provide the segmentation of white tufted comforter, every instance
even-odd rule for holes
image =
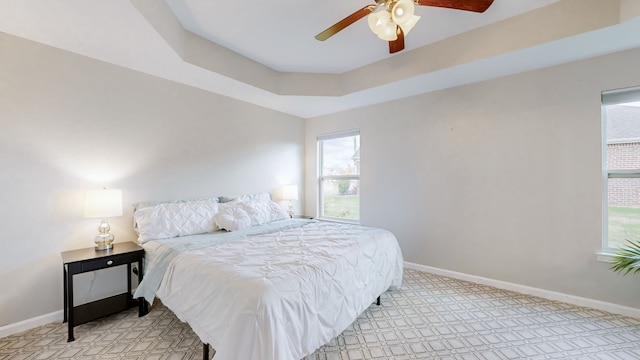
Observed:
[[[211,344],[216,350],[215,360],[247,359],[258,360],[298,360],[313,352],[339,334],[347,327],[382,293],[391,287],[400,287],[402,279],[403,258],[396,239],[389,231],[356,225],[291,219],[276,222],[242,232],[207,234],[174,239],[152,241],[143,245],[147,251],[148,273],[134,296],[143,296],[152,301],[154,294],[183,321],[187,322],[203,342]]]

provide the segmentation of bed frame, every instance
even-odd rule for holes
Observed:
[[[210,347],[208,343],[204,343],[203,341],[203,360],[210,360],[209,356],[210,354]],[[380,296],[378,296],[376,300],[376,305],[380,306],[381,304]]]

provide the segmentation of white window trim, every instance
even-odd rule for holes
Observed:
[[[318,206],[316,210],[318,215],[318,219],[336,222],[360,224],[360,219],[354,220],[327,216],[323,215],[324,201],[322,182],[325,180],[360,180],[360,175],[323,175],[322,169],[323,161],[323,141],[328,140],[345,137],[360,135],[360,129],[351,130],[319,135],[317,138],[317,149],[318,153],[317,170],[318,175],[317,188],[318,200],[317,202]]]
[[[596,253],[598,263],[599,262],[610,263],[613,256],[615,256],[615,254],[611,252],[606,251],[603,251]]]
[[[605,91],[601,93],[601,113],[602,155],[602,184],[603,188],[602,209],[602,237],[601,251],[597,253],[597,260],[603,262],[609,262],[610,258],[615,255],[616,249],[608,246],[608,178],[640,178],[640,169],[627,170],[607,169],[607,145],[612,142],[607,142],[606,125],[606,106],[609,105],[621,104],[640,100],[640,87],[627,88]]]

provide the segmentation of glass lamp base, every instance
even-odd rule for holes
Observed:
[[[108,233],[106,234],[98,234],[94,240],[95,244],[95,250],[108,250],[113,248],[114,235]]]
[[[101,245],[96,244],[95,249],[96,250],[108,250],[113,248],[113,244],[111,243],[109,244],[99,244]]]
[[[113,248],[114,236],[109,233],[110,227],[106,220],[102,220],[102,221],[98,229],[99,229],[100,233],[96,236],[94,240],[95,244],[95,250],[108,250]]]
[[[295,214],[294,211],[293,207],[290,201],[289,203],[287,213],[289,214],[290,218],[293,218]]]

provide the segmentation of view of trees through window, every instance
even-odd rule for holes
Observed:
[[[331,218],[353,221],[358,221],[360,217],[359,195],[360,181],[360,135],[356,132],[350,132],[338,136],[322,137],[318,140],[320,158],[320,180],[319,184],[320,204],[320,217]]]
[[[607,204],[605,221],[606,231],[606,237],[603,241],[603,249],[617,248],[628,240],[640,240],[640,92],[636,101],[620,102],[611,99],[608,104],[603,95],[603,119],[605,123],[606,139],[605,155],[606,189],[606,198]]]

